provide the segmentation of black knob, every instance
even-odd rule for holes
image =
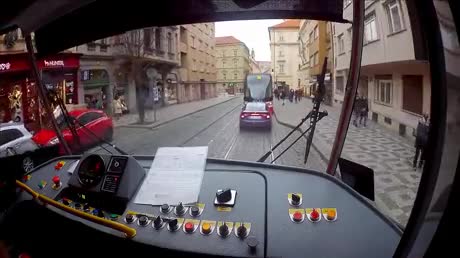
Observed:
[[[75,209],[81,209],[81,204],[79,203],[75,203],[74,206]]]
[[[141,215],[139,218],[139,225],[143,226],[147,225],[148,221],[148,217],[144,215]]]
[[[227,236],[229,233],[229,229],[226,223],[224,223],[219,227],[218,231],[219,229],[219,234],[222,236]]]
[[[176,207],[175,210],[176,215],[183,215],[185,213],[185,209],[181,201]]]
[[[69,206],[70,204],[70,203],[67,199],[63,199],[62,202],[64,205]]]
[[[170,219],[168,223],[170,230],[176,230],[178,227],[178,220],[176,219]]]
[[[247,229],[242,222],[241,224],[237,229],[237,236],[240,237],[246,237],[247,233]]]
[[[221,203],[229,202],[231,200],[232,196],[231,189],[227,189],[223,190],[217,191],[216,196],[218,202]]]
[[[191,215],[194,216],[198,216],[200,212],[200,210],[198,206],[195,206],[191,207]]]
[[[157,216],[153,222],[154,228],[156,229],[160,229],[162,227],[163,219],[159,216]]]
[[[125,219],[127,223],[131,223],[134,222],[134,215],[130,214],[127,214],[125,217]]]
[[[90,205],[88,204],[84,204],[83,208],[85,211],[89,211],[90,209]]]
[[[100,208],[97,212],[97,216],[102,218],[105,217],[105,216],[102,210]]]
[[[294,205],[299,205],[300,203],[301,198],[300,195],[294,193],[295,194],[292,194],[291,198],[293,206]]]
[[[256,237],[251,236],[246,239],[246,243],[250,249],[251,252],[255,252],[256,250],[256,248],[259,243],[259,242]]]
[[[164,213],[168,213],[170,208],[168,204],[163,204],[161,207],[161,212]]]

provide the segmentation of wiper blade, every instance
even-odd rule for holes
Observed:
[[[73,117],[71,117],[73,121],[80,125],[83,128],[94,138],[99,141],[110,146],[121,154],[124,155],[129,155],[128,153],[119,148],[114,144],[110,143],[105,140],[101,138],[95,134],[83,124],[75,118]],[[102,144],[98,146],[105,150],[111,154],[114,154],[106,148],[105,148]]]

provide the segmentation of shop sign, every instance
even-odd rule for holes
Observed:
[[[11,64],[8,62],[6,63],[0,63],[0,71],[5,71],[10,69],[11,68]]]
[[[65,66],[64,61],[62,60],[44,60],[44,66],[47,67],[61,66]]]

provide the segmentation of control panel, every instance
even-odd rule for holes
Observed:
[[[238,257],[296,257],[308,255],[319,257],[388,257],[392,255],[401,236],[400,230],[368,202],[336,179],[319,173],[285,168],[258,167],[249,163],[228,164],[228,161],[208,161],[197,203],[167,203],[155,206],[138,204],[134,202],[140,184],[137,180],[123,181],[136,177],[127,176],[137,169],[142,168],[140,175],[150,168],[152,160],[145,157],[138,159],[122,156],[101,156],[101,160],[95,157],[85,168],[85,157],[79,160],[74,158],[50,161],[47,165],[24,177],[22,182],[40,195],[44,195],[69,208],[101,219],[108,223],[88,224],[95,229],[121,237],[116,231],[107,231],[103,224],[117,223],[114,228],[131,230],[132,243],[140,243],[163,250],[172,250],[200,256],[211,255]],[[126,197],[126,202],[114,204],[109,197],[121,194]],[[65,217],[85,223],[85,220],[63,211],[55,210]],[[124,191],[126,182],[136,185],[134,192]],[[138,167],[132,166],[129,162],[134,162]]]

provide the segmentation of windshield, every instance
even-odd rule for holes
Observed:
[[[245,98],[251,101],[258,100],[265,100],[271,97],[273,93],[272,90],[272,82],[270,74],[260,74],[256,75],[254,74],[250,74],[246,77],[245,88],[246,86],[245,93]]]
[[[79,119],[92,134],[81,128],[75,131],[83,145],[76,149],[75,140],[67,136],[66,141],[74,153],[118,153],[104,142],[108,142],[132,155],[154,155],[161,146],[208,146],[208,158],[256,162],[294,128],[312,110],[319,85],[323,64],[327,62],[324,77],[325,94],[321,98],[320,111],[327,111],[328,115],[318,121],[307,161],[304,158],[308,134],[297,142],[275,161],[273,160],[310,126],[309,119],[274,151],[264,162],[325,172],[334,142],[343,101],[346,94],[352,45],[352,24],[311,20],[264,20],[230,21],[144,28],[89,42],[37,60],[38,69],[45,72],[43,78],[52,110],[64,105],[68,112],[95,109],[103,112],[86,114]],[[407,223],[417,191],[424,162],[423,152],[430,124],[429,116],[431,87],[428,61],[424,57],[414,58],[418,42],[413,40],[405,1],[390,1],[392,6],[379,3],[367,6],[364,30],[364,46],[358,91],[342,157],[373,169],[376,189],[375,206],[403,226]],[[53,128],[41,102],[27,62],[27,56],[17,54],[18,49],[26,49],[19,30],[0,47],[0,119],[1,123],[18,122],[41,141],[38,148],[60,143],[49,136],[38,133]],[[245,111],[268,111],[271,115],[241,117],[246,104]],[[344,18],[351,21],[351,1],[345,1]],[[57,124],[61,132],[68,127],[60,115]],[[30,149],[18,149],[15,153],[30,153]]]

